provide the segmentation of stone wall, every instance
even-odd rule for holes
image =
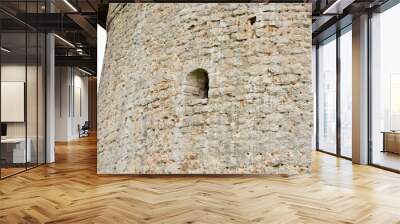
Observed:
[[[311,142],[313,126],[313,105],[311,75],[311,4],[305,4],[159,4],[124,4],[110,4],[108,20],[108,37],[104,68],[98,96],[98,173],[106,174],[296,174],[309,171],[311,162]]]

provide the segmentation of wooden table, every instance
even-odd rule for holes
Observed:
[[[398,154],[400,154],[400,131],[385,131],[380,133],[383,133],[383,151],[381,152],[390,152]]]

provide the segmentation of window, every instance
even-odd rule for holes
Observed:
[[[340,150],[340,154],[345,157],[352,158],[352,37],[351,26],[348,26],[342,33],[340,37],[340,137],[340,144],[341,142]]]
[[[185,93],[189,98],[196,99],[203,99],[208,98],[209,84],[209,80],[207,71],[203,69],[197,69],[189,73],[189,74],[186,79],[185,88]]]
[[[400,97],[400,64],[398,59],[398,55],[400,51],[400,32],[396,28],[400,19],[400,6],[399,4],[379,14],[374,14],[371,20],[371,39],[372,43],[371,56],[371,97],[370,101],[371,107],[370,115],[371,125],[371,138],[372,142],[371,161],[374,165],[382,166],[391,169],[400,170],[400,105],[399,101]]]
[[[317,63],[317,104],[317,149],[326,152],[350,159],[352,156],[352,68],[352,26],[351,24],[339,31],[340,36],[334,35],[318,44],[317,56],[314,61]]]
[[[323,43],[319,45],[318,52],[318,115],[319,122],[318,123],[318,149],[332,153],[336,153],[336,40],[336,36],[333,36]]]

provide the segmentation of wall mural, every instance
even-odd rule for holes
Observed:
[[[311,4],[278,3],[242,4],[110,4],[107,26],[108,32],[107,46],[98,100],[98,174],[275,174],[290,175],[309,172],[311,163],[311,146],[313,127],[313,102],[311,72]]]

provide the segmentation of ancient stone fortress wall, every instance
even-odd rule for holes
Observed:
[[[108,20],[108,37],[104,69],[99,89],[98,110],[98,173],[103,174],[295,174],[309,171],[311,162],[311,144],[313,125],[313,103],[311,73],[311,5],[287,3],[270,4],[110,4]]]

